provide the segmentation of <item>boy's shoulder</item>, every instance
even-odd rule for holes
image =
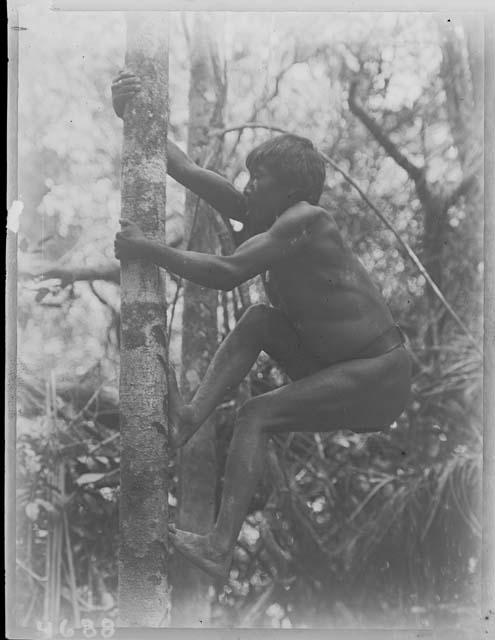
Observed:
[[[305,201],[300,201],[290,207],[279,216],[271,228],[275,231],[298,232],[306,230],[317,225],[323,225],[328,228],[333,227],[337,230],[337,227],[334,216],[328,211],[317,205],[313,205]]]

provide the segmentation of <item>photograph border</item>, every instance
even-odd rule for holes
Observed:
[[[198,630],[170,628],[168,635],[175,638],[263,638],[268,634],[272,637],[279,633],[290,634],[298,638],[386,639],[433,638],[477,638],[495,636],[495,433],[493,429],[495,410],[495,199],[495,120],[493,110],[495,103],[495,12],[486,11],[487,3],[469,2],[447,3],[405,2],[399,11],[430,12],[458,11],[483,14],[485,26],[485,69],[484,170],[484,350],[483,411],[484,415],[482,573],[481,616],[479,629],[466,628],[348,629],[304,629],[280,630],[231,628]],[[8,4],[8,58],[7,150],[8,154],[7,189],[6,279],[6,335],[5,486],[6,629],[8,638],[23,638],[23,629],[16,627],[12,616],[16,599],[15,586],[15,505],[16,391],[17,350],[16,345],[17,299],[17,230],[15,217],[18,213],[18,158],[17,153],[18,43],[22,28],[17,21],[18,7],[36,3],[11,0]],[[291,11],[299,3],[253,0],[239,3],[212,1],[155,2],[141,0],[139,10],[153,10],[158,5],[161,11],[245,11],[248,5],[250,11]],[[112,2],[108,0],[54,0],[50,6],[56,11],[133,11],[137,2]],[[350,11],[355,12],[378,11],[397,11],[392,2],[320,2],[305,3],[303,11]],[[163,637],[164,629],[119,629],[114,638]],[[436,8],[444,3],[448,7]]]

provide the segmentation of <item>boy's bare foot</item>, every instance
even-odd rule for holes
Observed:
[[[169,435],[169,442],[172,448],[180,448],[187,442],[194,433],[194,423],[192,413],[189,405],[184,404],[178,386],[175,373],[174,368],[170,366],[166,369],[167,377],[168,399]]]
[[[196,534],[178,529],[171,525],[169,527],[169,536],[178,552],[198,567],[207,573],[217,578],[225,579],[228,577],[230,566],[232,559],[232,553],[225,554],[214,549],[210,536]]]

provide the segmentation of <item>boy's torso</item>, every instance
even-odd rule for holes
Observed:
[[[265,278],[265,285],[270,302],[286,314],[309,351],[329,364],[352,358],[393,324],[393,319],[383,298],[373,284],[366,270],[345,244],[333,224],[323,218],[308,240],[308,244],[300,254],[278,264],[269,271]]]

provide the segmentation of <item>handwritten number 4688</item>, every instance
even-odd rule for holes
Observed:
[[[82,618],[81,623],[82,633],[85,638],[95,638],[98,634],[97,628],[95,628],[93,621],[87,618]],[[108,618],[104,618],[99,629],[101,638],[111,638],[115,632],[115,626],[113,620]],[[54,637],[55,626],[51,621],[45,622],[38,621],[37,626],[37,630],[41,632],[46,639]],[[74,629],[70,627],[67,619],[63,619],[58,626],[58,632],[62,637],[67,638],[73,637],[75,633]]]

